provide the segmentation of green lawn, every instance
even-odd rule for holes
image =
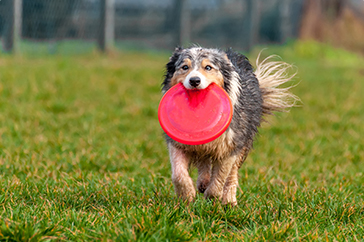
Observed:
[[[68,56],[48,55],[0,56],[0,241],[91,241],[95,240],[110,241],[259,241],[360,241],[364,240],[364,104],[364,58],[348,52],[312,42],[295,42],[283,47],[272,46],[262,54],[278,54],[286,61],[295,65],[298,71],[296,83],[301,82],[292,91],[302,99],[301,106],[270,118],[261,128],[253,151],[240,171],[239,207],[227,208],[199,196],[194,203],[184,204],[175,197],[170,177],[170,167],[161,129],[157,119],[157,109],[160,98],[160,85],[168,55],[164,53],[117,53],[105,56],[96,53]],[[257,48],[248,55],[253,61],[261,48]]]

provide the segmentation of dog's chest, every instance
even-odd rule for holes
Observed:
[[[234,133],[231,129],[226,130],[221,136],[214,140],[208,143],[200,145],[187,145],[176,142],[173,142],[175,147],[179,148],[197,159],[205,157],[209,159],[214,159],[219,160],[223,159],[231,154],[235,147],[233,140]]]

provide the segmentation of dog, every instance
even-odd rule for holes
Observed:
[[[197,189],[207,199],[218,199],[224,204],[237,205],[236,195],[238,184],[238,170],[245,160],[253,146],[253,142],[263,118],[275,111],[284,111],[293,106],[297,97],[289,92],[289,88],[280,88],[280,85],[290,81],[294,75],[290,76],[286,72],[291,66],[286,63],[278,61],[272,61],[270,56],[260,63],[256,62],[258,67],[254,70],[247,57],[231,49],[225,50],[193,46],[188,48],[177,47],[166,65],[166,72],[162,87],[163,94],[176,84],[182,83],[186,89],[203,89],[214,83],[222,87],[230,97],[233,107],[233,115],[231,123],[225,132],[215,140],[202,145],[188,145],[180,143],[165,135],[172,169],[172,180],[177,196],[189,202],[193,201],[196,196],[196,190],[189,174],[189,169],[191,165],[198,168]]]

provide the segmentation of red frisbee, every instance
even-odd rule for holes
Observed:
[[[207,143],[216,139],[227,129],[231,122],[233,114],[233,108],[228,94],[219,86],[213,83],[204,89],[186,89],[181,82],[166,92],[162,98],[159,105],[158,114],[159,121],[162,128],[168,136],[178,142],[189,145],[197,145]]]

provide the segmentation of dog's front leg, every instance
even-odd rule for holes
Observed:
[[[233,206],[237,205],[236,193],[238,185],[238,172],[239,166],[237,162],[235,162],[227,178],[223,189],[222,204],[230,204]]]
[[[189,167],[189,160],[186,154],[181,150],[177,148],[170,144],[169,149],[170,160],[172,169],[172,180],[177,196],[190,202],[193,200],[196,195],[196,192],[193,183],[192,179],[189,175],[188,169]]]
[[[237,205],[236,192],[237,192],[238,182],[238,171],[241,165],[245,160],[246,159],[249,152],[249,149],[246,147],[244,147],[241,152],[240,156],[233,165],[231,170],[228,176],[224,186],[223,191],[222,203],[225,204],[230,204],[234,206]]]
[[[211,199],[212,198],[217,198],[221,200],[222,198],[223,190],[224,186],[234,164],[235,164],[237,157],[238,156],[234,155],[224,160],[218,160],[213,162],[212,173],[211,179],[209,185],[204,193],[205,198]]]

